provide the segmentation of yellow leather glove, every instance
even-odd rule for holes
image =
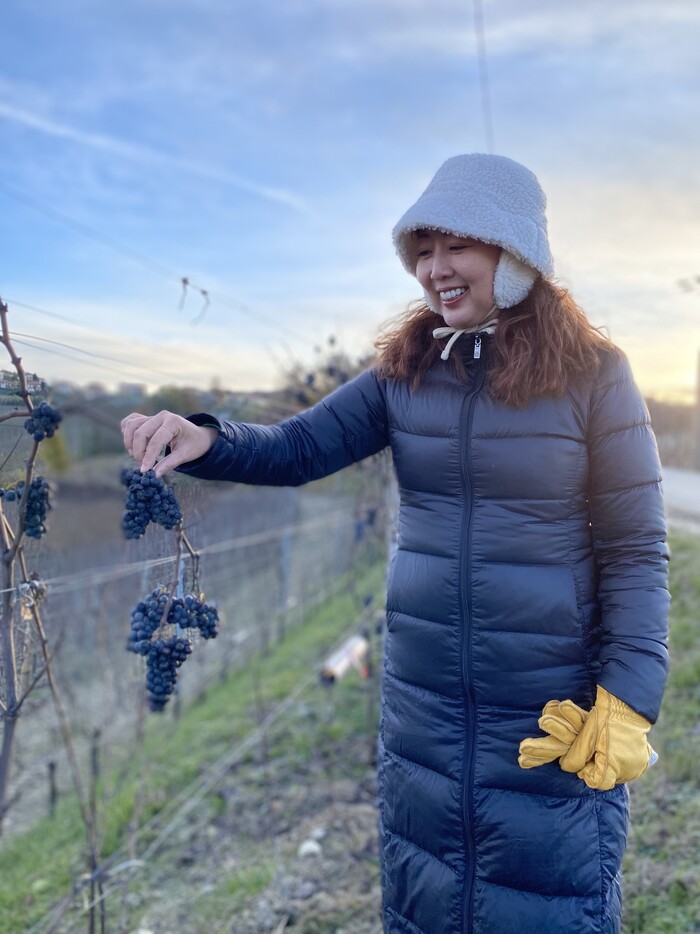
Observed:
[[[538,722],[539,728],[550,735],[545,737],[527,738],[520,742],[518,762],[521,768],[527,769],[537,767],[555,760],[568,753],[571,745],[579,734],[589,714],[571,700],[559,701],[555,700],[547,703]]]
[[[618,698],[598,685],[595,705],[586,719],[579,734],[572,742],[570,748],[560,759],[560,766],[565,771],[577,774],[589,787],[600,790],[611,790],[615,784],[629,781],[636,778],[646,770],[654,753],[646,738],[651,725],[647,720]]]

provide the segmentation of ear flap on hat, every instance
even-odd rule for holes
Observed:
[[[424,300],[425,304],[436,314],[441,314],[441,312],[433,303],[429,294],[426,290],[423,290]]]
[[[513,307],[525,299],[531,290],[538,274],[536,269],[518,259],[511,253],[503,249],[496,267],[494,278],[493,291],[494,301],[498,308],[503,309]]]

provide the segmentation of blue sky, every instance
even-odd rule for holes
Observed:
[[[35,346],[17,345],[28,366],[53,380],[195,384],[239,389],[272,387],[290,362],[313,359],[313,348],[333,333],[352,354],[369,351],[379,326],[421,293],[394,256],[389,230],[445,158],[457,152],[486,151],[472,4],[463,0],[195,0],[60,0],[5,0],[0,11],[0,210],[0,295],[10,302],[11,328]],[[534,169],[548,194],[551,241],[559,280],[571,289],[596,325],[605,325],[628,354],[645,392],[690,399],[700,345],[700,284],[685,290],[678,283],[700,274],[700,65],[700,5],[692,0],[562,3],[555,0],[483,0],[495,149]],[[180,276],[211,293],[210,304],[192,287],[181,305]]]

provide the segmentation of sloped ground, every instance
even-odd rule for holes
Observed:
[[[105,930],[111,934],[214,934],[260,934],[292,931],[307,934],[380,934],[380,901],[375,814],[376,795],[372,741],[376,728],[377,678],[362,681],[353,670],[331,692],[314,680],[248,752],[180,822],[154,856],[148,856],[149,839],[141,840],[133,856],[145,860],[107,899]],[[700,598],[700,548],[696,538],[677,535],[673,542],[673,581],[672,666],[662,714],[650,737],[661,758],[649,773],[631,785],[632,827],[626,861],[624,934],[698,934],[700,930],[700,885],[697,868],[700,849],[700,798],[697,763],[700,756],[700,644],[697,621]],[[260,723],[285,692],[272,693],[272,683],[263,679],[261,695],[232,712],[233,696],[213,693],[208,717],[222,712],[228,723]],[[52,932],[85,931],[85,918],[74,916]],[[204,757],[196,748],[202,774],[221,752]],[[146,799],[154,776],[138,772]],[[175,748],[179,759],[191,749],[184,740]],[[274,669],[282,677],[287,663]]]
[[[147,891],[133,890],[125,896],[124,907],[132,917],[140,915],[138,925],[130,930],[155,934],[204,934],[211,932],[254,934],[292,930],[306,934],[381,934],[376,819],[376,785],[373,769],[367,767],[359,777],[334,777],[357,771],[358,741],[353,738],[333,748],[333,761],[317,761],[305,770],[290,757],[278,756],[266,766],[254,761],[238,766],[186,826],[149,871],[150,883]]]
[[[335,727],[311,708],[298,708],[292,723],[269,738],[268,766],[252,762],[228,777],[211,809],[204,831],[185,851],[196,879],[169,880],[179,891],[178,907],[171,910],[162,900],[141,917],[142,929],[159,934],[200,934],[217,931],[244,934],[292,930],[312,934],[380,934],[380,900],[375,818],[375,784],[366,749],[368,725],[355,717],[355,733],[349,732],[341,742],[330,743]],[[661,718],[652,731],[652,741],[662,757],[646,776],[630,785],[632,821],[625,863],[624,934],[698,934],[700,930],[700,883],[698,873],[700,846],[700,796],[697,765],[700,754],[700,644],[697,627],[697,609],[700,604],[699,546],[696,538],[677,535],[673,545],[671,672]],[[315,856],[299,856],[299,845],[316,838],[322,852]],[[315,752],[304,762],[310,732],[314,732]],[[352,700],[335,706],[339,715],[346,716]],[[240,871],[235,885],[225,876],[229,869]],[[365,762],[364,773],[357,774],[360,762]],[[242,837],[252,849],[241,849]]]

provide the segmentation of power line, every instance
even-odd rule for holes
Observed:
[[[65,342],[13,330],[12,333],[13,338],[19,337],[50,344],[78,352],[92,358],[104,360],[107,360],[129,366],[136,366],[128,360],[95,351],[90,351]]]
[[[92,227],[48,205],[42,201],[0,181],[0,191],[6,196],[97,243],[127,258],[153,273],[169,280],[176,280],[182,290],[181,307],[189,288],[198,292],[204,300],[204,306],[191,322],[195,324],[199,322],[211,302],[215,301],[219,304],[288,335],[293,339],[307,343],[310,339],[306,338],[273,317],[252,309],[248,306],[222,293],[213,293],[193,282],[188,276],[184,276],[166,265],[149,257]]]
[[[31,347],[33,349],[72,360],[81,362],[85,362],[83,358],[59,349],[44,347],[30,341],[21,339],[17,340],[12,341],[18,345]],[[127,376],[133,379],[133,373],[127,373],[123,370],[105,363],[99,363],[100,369],[106,369],[117,373],[122,376]],[[90,352],[84,351],[79,351],[84,354]]]
[[[488,153],[494,153],[495,147],[490,90],[483,12],[481,0],[473,0],[474,21],[477,45],[477,55],[484,127]]]
[[[25,303],[12,299],[7,299],[8,305],[24,309],[42,315],[69,323],[83,330],[101,340],[112,340],[112,335],[105,329],[98,329],[92,328],[77,319],[30,304]],[[127,359],[92,351],[64,342],[27,334],[13,330],[13,334],[39,341],[56,345],[93,357],[112,361],[142,371],[141,367]],[[167,373],[151,367],[147,372],[172,380],[172,374]],[[123,335],[113,335],[119,338]]]
[[[75,345],[13,330],[12,334],[21,337],[16,343],[49,353],[77,360],[82,359],[64,352],[38,347],[30,341],[39,341],[77,352],[88,357],[115,362],[136,369],[141,375],[143,371],[139,364],[132,363],[127,359],[88,350]],[[111,337],[108,331],[91,328],[76,319],[35,306],[8,298],[8,305],[15,306],[73,324],[100,339]],[[299,411],[298,406],[292,406],[279,400],[272,400],[271,404],[261,402],[249,397],[245,404],[269,416],[273,408],[280,418],[295,414]],[[151,367],[145,372],[170,380],[174,379],[172,374]],[[268,354],[279,368],[284,372],[284,366],[270,347],[266,346]],[[293,365],[300,365],[287,345],[282,344],[289,354]],[[110,367],[111,370],[133,379],[132,374]],[[105,369],[104,365],[100,363],[100,368]]]
[[[97,334],[103,333],[90,328],[82,322],[69,316],[47,310],[34,305],[24,303],[8,297],[6,304],[22,308],[53,318],[67,322]]]
[[[87,357],[115,362],[131,368],[143,375],[144,371],[140,364],[133,363],[126,359],[89,350],[64,342],[24,333],[17,331],[13,331],[13,335],[17,335],[21,338],[15,341],[16,343],[59,356],[84,362],[81,358],[65,352],[67,350],[72,350]],[[99,338],[109,338],[109,332],[92,329],[75,319],[28,304],[8,299],[8,304],[72,323],[80,327]],[[173,374],[150,367],[144,372],[153,375],[170,380],[174,379]],[[133,380],[134,375],[99,362],[100,369],[109,369]],[[30,341],[37,341],[61,347],[64,351],[53,350],[47,347],[39,347]],[[267,345],[266,350],[276,364],[280,365]]]

